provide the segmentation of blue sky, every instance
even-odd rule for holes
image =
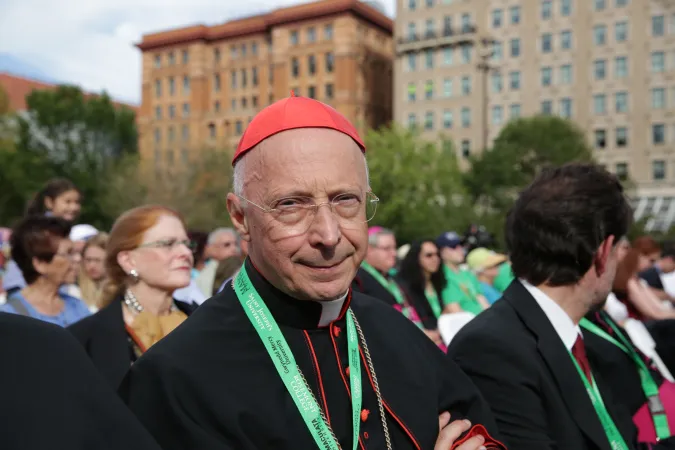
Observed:
[[[85,90],[97,92],[106,89],[115,99],[135,103],[140,102],[140,53],[133,45],[146,33],[198,23],[213,24],[282,7],[307,2],[302,0],[198,0],[194,2],[183,0],[62,0],[0,0],[2,11],[0,15],[0,70],[35,78],[81,85]],[[380,0],[390,16],[394,14],[395,0]]]

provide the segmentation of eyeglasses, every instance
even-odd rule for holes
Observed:
[[[196,246],[194,242],[190,240],[166,239],[164,240],[160,240],[139,245],[137,248],[156,248],[163,249],[168,251],[172,251],[179,247],[183,245],[191,251],[193,251]]]
[[[265,213],[270,214],[281,226],[285,235],[289,237],[304,234],[312,224],[320,207],[325,205],[329,206],[333,214],[338,220],[340,227],[347,229],[358,229],[374,217],[379,199],[376,195],[369,191],[364,194],[343,193],[333,197],[330,201],[318,203],[311,197],[298,196],[281,198],[272,202],[269,207],[259,205],[241,196],[239,198],[256,207]]]
[[[66,252],[59,252],[54,254],[54,256],[58,256],[71,260],[77,259],[81,257],[81,254],[76,250],[72,249]]]

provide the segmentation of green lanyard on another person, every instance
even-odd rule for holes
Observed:
[[[389,280],[386,278],[370,264],[363,262],[361,266],[368,273],[386,289],[392,294],[398,304],[402,307],[402,311],[405,317],[409,319],[410,313],[406,304],[404,295],[397,283],[393,280]]]

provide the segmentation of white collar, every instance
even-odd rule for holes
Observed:
[[[344,303],[347,297],[348,293],[347,291],[341,298],[335,300],[329,301],[317,302],[322,306],[322,310],[318,326],[323,327],[338,319]]]
[[[570,352],[577,338],[581,333],[580,327],[576,325],[567,313],[552,299],[540,289],[532,285],[523,279],[518,279],[521,283],[529,292],[541,308],[565,346]]]

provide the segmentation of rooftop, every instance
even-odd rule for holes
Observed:
[[[272,10],[271,12],[255,16],[230,21],[219,25],[209,26],[201,24],[156,33],[146,34],[137,46],[142,52],[158,48],[198,41],[214,41],[266,32],[272,27],[323,17],[347,13],[351,13],[388,33],[393,35],[393,21],[375,7],[358,0],[322,0],[320,1]]]

